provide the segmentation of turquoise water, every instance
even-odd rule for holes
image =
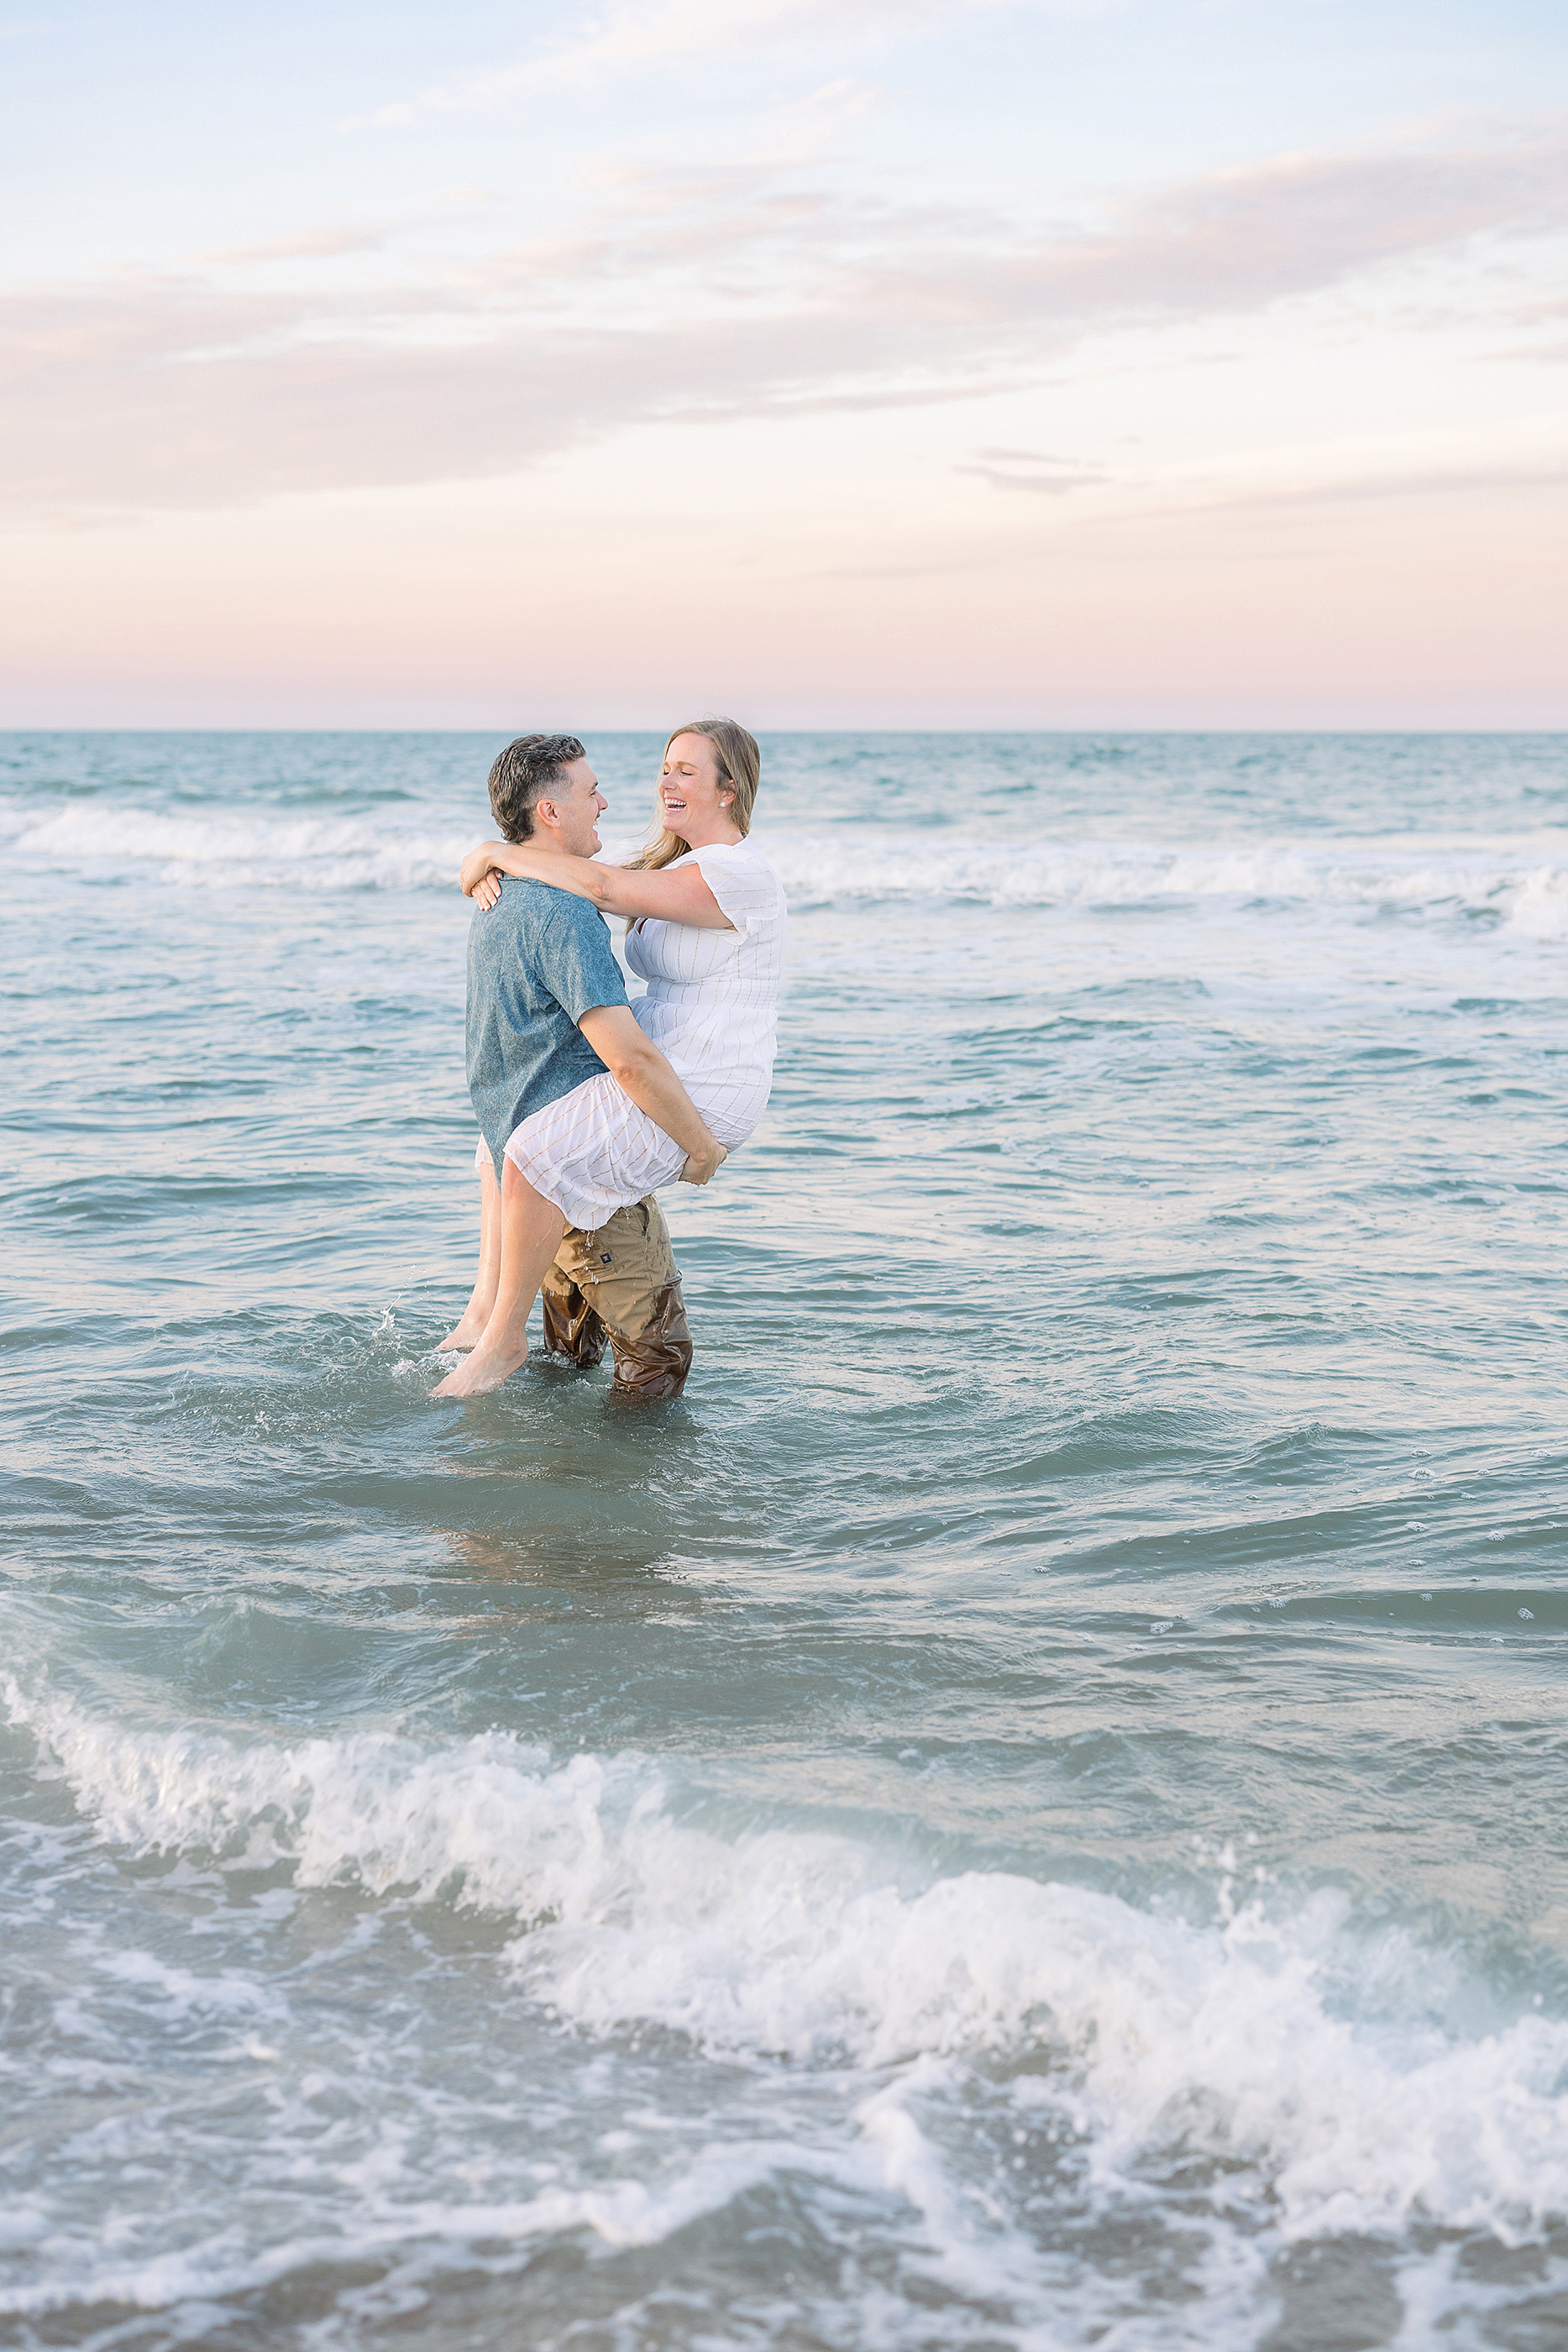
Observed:
[[[668,1199],[698,1355],[682,1403],[628,1414],[596,1375],[537,1362],[493,1398],[436,1406],[433,1347],[465,1296],[475,1222],[461,1038],[466,908],[449,879],[485,817],[488,737],[15,736],[0,740],[8,1164],[0,1761],[5,1943],[0,2315],[20,2346],[756,2347],[1542,2347],[1568,2336],[1568,1939],[1563,1252],[1568,740],[1544,738],[785,737],[767,741],[758,828],[790,892],[790,972],[768,1120],[709,1189]],[[640,831],[660,738],[591,739],[616,840]]]

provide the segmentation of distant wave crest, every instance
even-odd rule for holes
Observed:
[[[936,830],[849,828],[831,835],[758,835],[798,910],[837,902],[942,900],[995,906],[1123,908],[1187,902],[1487,914],[1523,937],[1547,941],[1568,937],[1568,840],[1562,835],[1260,839],[1170,844],[1122,841],[968,840]],[[170,885],[204,884],[218,870],[250,887],[319,890],[453,888],[461,858],[477,836],[459,829],[404,831],[361,817],[184,814],[74,803],[43,816],[14,807],[0,812],[0,834],[14,856],[49,869],[78,868],[95,876],[120,866]],[[626,855],[629,841],[610,843],[609,855]]]

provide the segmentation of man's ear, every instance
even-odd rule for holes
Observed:
[[[549,799],[542,797],[535,803],[534,811],[536,823],[541,820],[552,827],[559,827],[559,813],[558,804]]]

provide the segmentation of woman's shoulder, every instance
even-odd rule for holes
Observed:
[[[751,836],[745,836],[736,842],[710,844],[698,850],[686,852],[685,856],[705,860],[716,856],[727,861],[755,861],[767,865],[768,861],[758,843]]]
[[[711,865],[716,865],[721,872],[742,887],[764,896],[776,896],[781,909],[784,904],[783,886],[769,858],[749,836],[733,844],[714,845],[688,854],[705,873]]]

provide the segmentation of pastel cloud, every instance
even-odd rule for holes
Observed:
[[[1097,484],[1106,479],[1104,468],[1027,451],[993,449],[980,451],[976,462],[956,467],[956,472],[983,479],[994,488],[1040,496],[1060,497],[1078,488]]]
[[[199,265],[214,269],[236,268],[301,261],[339,259],[384,247],[392,232],[388,224],[378,226],[322,228],[305,231],[247,246],[217,249],[197,257]]]
[[[1283,159],[1205,176],[1122,205],[1092,226],[1041,231],[959,205],[897,206],[735,167],[625,175],[572,233],[475,259],[402,252],[377,282],[324,287],[283,268],[284,284],[256,285],[255,266],[340,259],[388,245],[386,228],[322,229],[208,257],[207,268],[14,293],[0,299],[0,509],[60,514],[236,504],[279,492],[492,478],[629,425],[972,396],[977,387],[1021,383],[1099,330],[1253,314],[1395,264],[1495,238],[1540,236],[1568,218],[1568,143],[1559,131],[1499,144]],[[1064,485],[1045,465],[982,459],[998,485],[1049,492]]]
[[[425,112],[486,111],[565,89],[588,87],[603,79],[695,58],[707,61],[729,52],[831,38],[837,47],[890,34],[903,37],[968,17],[1008,13],[1065,16],[1115,14],[1126,0],[855,0],[852,10],[841,0],[663,0],[663,5],[622,5],[601,16],[580,19],[568,32],[539,43],[531,54],[516,61],[460,73],[425,89],[417,100],[399,100],[376,110],[371,120],[381,128],[403,128]]]

